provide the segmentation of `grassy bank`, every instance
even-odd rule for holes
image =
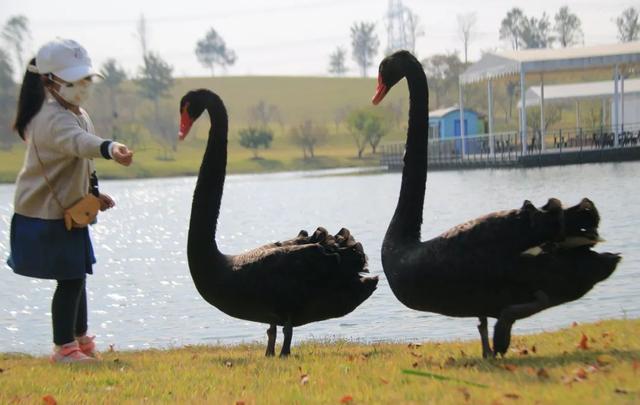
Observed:
[[[262,345],[245,345],[228,347],[196,346],[164,351],[152,350],[136,352],[106,352],[102,364],[87,366],[52,366],[44,358],[0,353],[0,403],[43,403],[43,396],[61,403],[232,403],[335,403],[550,404],[566,403],[621,404],[640,403],[640,320],[617,320],[574,326],[557,332],[514,337],[508,358],[486,361],[480,359],[479,341],[408,344],[362,344],[347,342],[318,343],[310,342],[294,347],[294,355],[290,359],[264,358]]]

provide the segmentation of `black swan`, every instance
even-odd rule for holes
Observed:
[[[296,238],[262,246],[239,255],[226,255],[220,252],[215,241],[216,230],[226,174],[228,122],[226,108],[218,95],[206,89],[199,89],[187,93],[180,101],[181,123],[179,137],[184,140],[193,122],[207,109],[212,123],[194,193],[189,227],[187,252],[190,271],[197,290],[207,302],[229,315],[241,319],[269,324],[266,356],[275,356],[276,325],[283,326],[284,342],[279,356],[289,356],[293,327],[317,321],[344,316],[352,311],[372,294],[377,285],[378,277],[364,277],[361,273],[368,273],[366,257],[361,244],[344,228],[332,236],[323,228],[319,227],[311,237],[303,229]]]
[[[551,199],[540,210],[528,201],[519,209],[493,213],[460,225],[426,242],[420,242],[427,173],[428,88],[426,76],[420,63],[408,51],[400,51],[385,58],[379,66],[378,87],[372,102],[377,105],[395,84],[406,76],[410,98],[409,120],[400,193],[396,209],[383,241],[381,254],[383,268],[394,295],[409,308],[458,317],[478,317],[483,357],[506,354],[510,341],[511,328],[515,321],[532,315],[547,308],[578,299],[588,292],[595,284],[607,278],[615,269],[620,259],[617,254],[595,252],[590,249],[600,240],[597,231],[600,218],[594,204],[586,198],[577,205],[564,210],[558,199]],[[487,317],[497,318],[493,338],[493,351],[489,344],[487,333]]]

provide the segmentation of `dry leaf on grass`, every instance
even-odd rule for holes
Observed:
[[[516,371],[518,367],[516,365],[512,364],[504,364],[502,367],[506,370],[510,372],[514,372]]]
[[[504,395],[506,398],[513,399],[519,399],[520,397],[521,396],[515,393],[508,393]]]
[[[57,405],[57,401],[55,399],[52,395],[47,395],[42,397],[43,403],[46,405]]]
[[[583,332],[579,343],[577,347],[580,349],[584,350],[588,350],[589,348],[588,342],[588,338],[586,334],[584,333]]]
[[[618,388],[615,388],[614,392],[617,394],[620,394],[625,395],[629,393],[627,390]]]
[[[464,397],[465,401],[469,401],[471,396],[468,390],[469,389],[463,388],[458,388],[458,391],[462,393]]]
[[[353,397],[350,395],[345,395],[340,399],[340,403],[345,404],[351,403],[353,401]]]
[[[550,376],[547,370],[543,368],[540,368],[537,372],[537,374],[538,378],[543,379],[549,379],[550,377]]]
[[[233,367],[233,363],[230,361],[225,361],[224,365],[226,366],[224,367],[231,368]]]
[[[245,402],[243,401],[237,401],[236,400],[235,405],[245,405]]]
[[[383,378],[380,378],[381,383],[384,384],[388,384],[389,382],[389,381]]]
[[[302,376],[301,374],[300,382],[302,385],[306,385],[309,381],[309,376],[307,374],[303,374]]]

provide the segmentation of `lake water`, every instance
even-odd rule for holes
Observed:
[[[258,341],[266,343],[266,326],[229,317],[203,301],[194,288],[186,262],[186,237],[195,177],[120,181],[101,181],[101,189],[116,199],[118,207],[101,215],[99,223],[91,229],[98,262],[88,280],[90,332],[96,335],[101,348],[113,343],[117,349],[167,348],[190,344],[227,344]],[[345,338],[367,341],[393,341],[477,338],[476,319],[447,317],[408,309],[395,299],[384,277],[380,260],[381,242],[396,203],[400,182],[400,173],[374,173],[348,176],[349,170],[228,176],[222,206],[218,237],[220,249],[226,253],[236,253],[265,243],[294,237],[301,228],[311,232],[320,224],[335,233],[344,225],[362,242],[369,257],[369,270],[380,277],[379,287],[369,299],[348,316],[307,325],[294,329],[294,344],[303,340]],[[602,216],[601,234],[607,241],[597,249],[623,253],[624,258],[617,271],[580,300],[548,310],[516,323],[515,334],[530,333],[566,327],[572,323],[611,318],[640,318],[640,196],[638,176],[640,163],[621,163],[529,169],[487,170],[429,173],[422,239],[428,239],[461,222],[492,211],[519,207],[526,198],[541,206],[552,196],[571,206],[587,195],[595,202]],[[51,347],[50,304],[55,282],[18,277],[6,265],[0,266],[0,352],[48,353]],[[9,226],[12,213],[13,185],[0,185],[0,257],[3,264],[8,254]]]

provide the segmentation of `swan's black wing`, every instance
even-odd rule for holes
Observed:
[[[372,294],[377,284],[377,278],[367,278],[360,275],[368,272],[366,257],[360,243],[356,242],[345,228],[335,235],[329,235],[323,228],[319,228],[313,235],[300,237],[280,245],[270,244],[231,258],[233,283],[240,283],[248,301],[252,301],[250,306],[262,306],[266,311],[278,316],[277,323],[284,323],[289,316],[294,324],[303,324],[308,322],[340,316],[350,312]]]

